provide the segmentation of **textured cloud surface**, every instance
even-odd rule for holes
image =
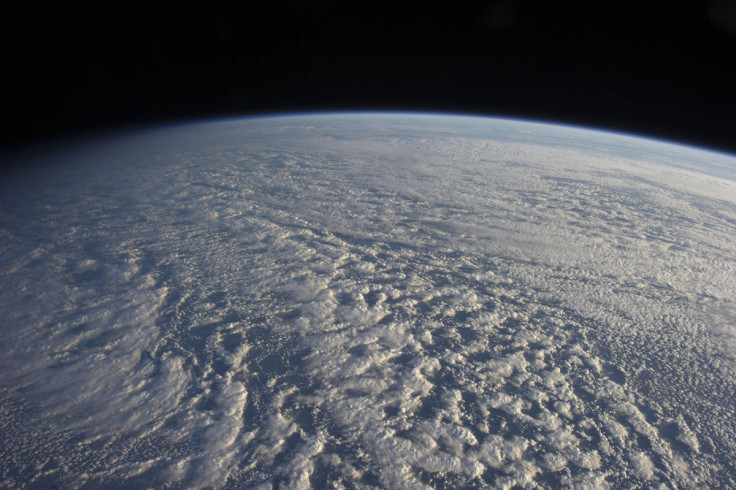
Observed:
[[[148,131],[64,154],[68,164],[3,183],[0,192],[0,370],[0,486],[12,488],[185,487],[189,488],[526,487],[736,486],[736,158],[617,135],[503,120],[397,115],[331,115],[229,121]]]

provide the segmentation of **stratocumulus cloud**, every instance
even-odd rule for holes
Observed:
[[[85,150],[67,171],[19,178],[0,192],[0,306],[3,310],[0,393],[0,485],[10,488],[144,486],[202,488],[368,486],[411,488],[443,486],[647,486],[665,483],[679,487],[736,486],[734,331],[736,320],[736,160],[730,157],[623,136],[503,120],[398,115],[332,115],[230,121],[149,131]]]

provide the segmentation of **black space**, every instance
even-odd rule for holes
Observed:
[[[451,2],[435,6],[400,3],[274,1],[264,5],[244,1],[238,9],[207,3],[197,8],[129,7],[101,4],[90,10],[61,4],[52,8],[30,5],[14,13],[5,12],[2,21],[3,64],[2,101],[5,126],[0,144],[11,147],[81,132],[212,117],[299,111],[360,109],[440,111],[530,118],[620,130],[736,152],[736,0],[653,3],[640,2],[566,1],[537,2],[508,0],[476,3]]]

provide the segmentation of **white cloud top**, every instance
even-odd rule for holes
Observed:
[[[503,120],[401,115],[331,115],[231,121],[156,130],[102,143],[65,156],[71,164],[1,184],[0,202],[0,308],[3,313],[0,352],[0,487],[16,488],[185,487],[189,488],[528,487],[736,486],[736,347],[736,158],[611,134]]]

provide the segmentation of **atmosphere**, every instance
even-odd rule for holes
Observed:
[[[732,0],[693,2],[534,2],[522,0],[498,0],[444,4],[274,1],[233,5],[164,7],[102,4],[91,7],[61,4],[19,6],[0,20],[4,77],[0,100],[5,115],[0,144],[11,146],[86,132],[218,117],[332,110],[380,110],[446,112],[540,120],[639,134],[736,153],[736,89],[736,9]]]

